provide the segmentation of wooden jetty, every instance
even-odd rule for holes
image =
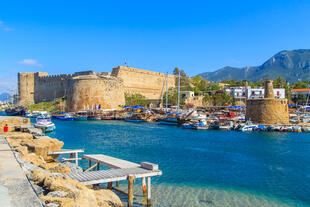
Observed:
[[[78,165],[78,160],[79,160],[83,159],[78,157],[78,153],[82,153],[85,151],[82,149],[62,149],[58,151],[49,152],[48,155],[55,155],[70,154],[70,158],[64,158],[61,160],[66,161],[71,161],[69,162],[75,161],[75,164]]]
[[[154,176],[162,175],[162,171],[158,170],[158,165],[146,162],[143,162],[139,164],[116,158],[101,154],[97,154],[93,155],[83,155],[82,159],[85,159],[89,161],[89,168],[85,171],[81,173],[75,173],[64,175],[71,178],[77,180],[86,185],[91,185],[104,183],[108,183],[108,189],[120,190],[112,187],[112,182],[116,182],[116,186],[119,187],[119,181],[126,180],[128,181],[128,206],[131,207],[133,206],[133,184],[135,179],[142,178],[142,186],[144,197],[147,197],[147,206],[151,206],[151,177]],[[107,170],[100,170],[100,164],[104,166],[111,168]],[[145,180],[147,177],[147,185],[146,187]],[[95,164],[91,165],[93,161]]]

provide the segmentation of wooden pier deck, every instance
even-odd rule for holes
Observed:
[[[158,170],[158,165],[147,162],[142,162],[139,164],[109,156],[101,154],[93,154],[91,155],[83,155],[82,159],[85,159],[89,161],[89,168],[85,171],[81,173],[75,173],[64,175],[70,178],[77,180],[86,185],[92,185],[104,183],[108,183],[108,189],[113,189],[125,193],[118,189],[119,185],[119,181],[128,180],[128,193],[126,193],[128,196],[128,206],[131,207],[133,206],[133,184],[135,179],[142,178],[142,186],[143,194],[146,199],[147,196],[147,206],[151,206],[151,176],[157,176],[162,175],[162,171]],[[112,168],[107,170],[100,170],[100,164],[110,168]],[[113,188],[112,182],[116,182],[116,187],[118,188]],[[91,165],[93,161],[95,164]],[[146,178],[147,180],[147,186],[146,183]]]

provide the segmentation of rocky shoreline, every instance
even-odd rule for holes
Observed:
[[[35,140],[33,135],[29,133],[19,132],[9,132],[5,133],[2,133],[13,150],[16,158],[32,185],[36,193],[42,201],[43,206],[52,207],[91,207],[95,206],[106,207],[118,207],[122,206],[122,202],[116,194],[110,190],[102,189],[91,186],[86,186],[77,181],[64,176],[66,174],[83,171],[83,169],[69,162],[60,163],[57,159],[56,161],[57,156],[49,156],[48,153],[54,151],[60,150],[63,146],[64,143],[56,139],[47,137],[36,139]]]

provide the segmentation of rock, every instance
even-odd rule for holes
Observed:
[[[51,191],[53,192],[49,192],[46,196],[53,197],[64,197],[68,196],[68,193],[63,191]]]
[[[31,154],[27,154],[20,156],[20,158],[28,162],[40,167],[45,168],[46,163],[45,160],[39,157],[35,154],[33,153],[29,153]]]
[[[68,167],[64,165],[60,165],[58,164],[54,167],[49,169],[50,172],[64,174],[69,174],[71,173],[71,169]]]
[[[46,207],[59,207],[59,205],[55,203],[49,203],[44,206]]]
[[[21,154],[21,155],[25,155],[28,154],[28,148],[25,146],[18,146],[14,148],[16,149],[15,150]]]
[[[105,207],[112,206],[116,207],[119,206],[123,206],[120,200],[116,194],[109,190],[94,190],[90,189],[81,183],[68,177],[54,176],[43,174],[40,170],[36,169],[31,172],[30,178],[37,184],[44,187],[50,191],[63,191],[67,193],[67,197],[54,197],[51,195],[39,196],[47,202],[57,203],[62,207],[87,207],[98,206]]]
[[[69,167],[71,171],[71,173],[78,173],[83,172],[83,170],[79,165],[78,167],[75,163],[67,162],[62,162],[64,163],[60,163],[59,165],[63,165]]]
[[[43,194],[44,190],[42,187],[37,185],[32,182],[31,182],[33,187],[37,194]]]
[[[25,141],[25,140],[20,144],[27,147],[29,152],[32,152],[39,156],[43,157],[45,161],[52,161],[58,156],[49,156],[48,153],[54,151],[60,150],[62,147],[64,143],[56,139],[48,138],[44,139],[38,139]]]

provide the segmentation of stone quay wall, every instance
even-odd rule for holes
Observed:
[[[247,100],[247,104],[246,115],[247,119],[248,119],[254,123],[261,124],[287,124],[289,123],[289,119],[288,106],[287,99],[261,98],[263,99],[257,99]]]
[[[131,94],[138,93],[153,101],[156,100],[160,101],[163,95],[166,91],[166,74],[140,69],[123,66],[118,67],[113,69],[111,75],[122,79],[124,87],[124,92]],[[176,76],[172,75],[168,75],[168,88],[175,87]]]

